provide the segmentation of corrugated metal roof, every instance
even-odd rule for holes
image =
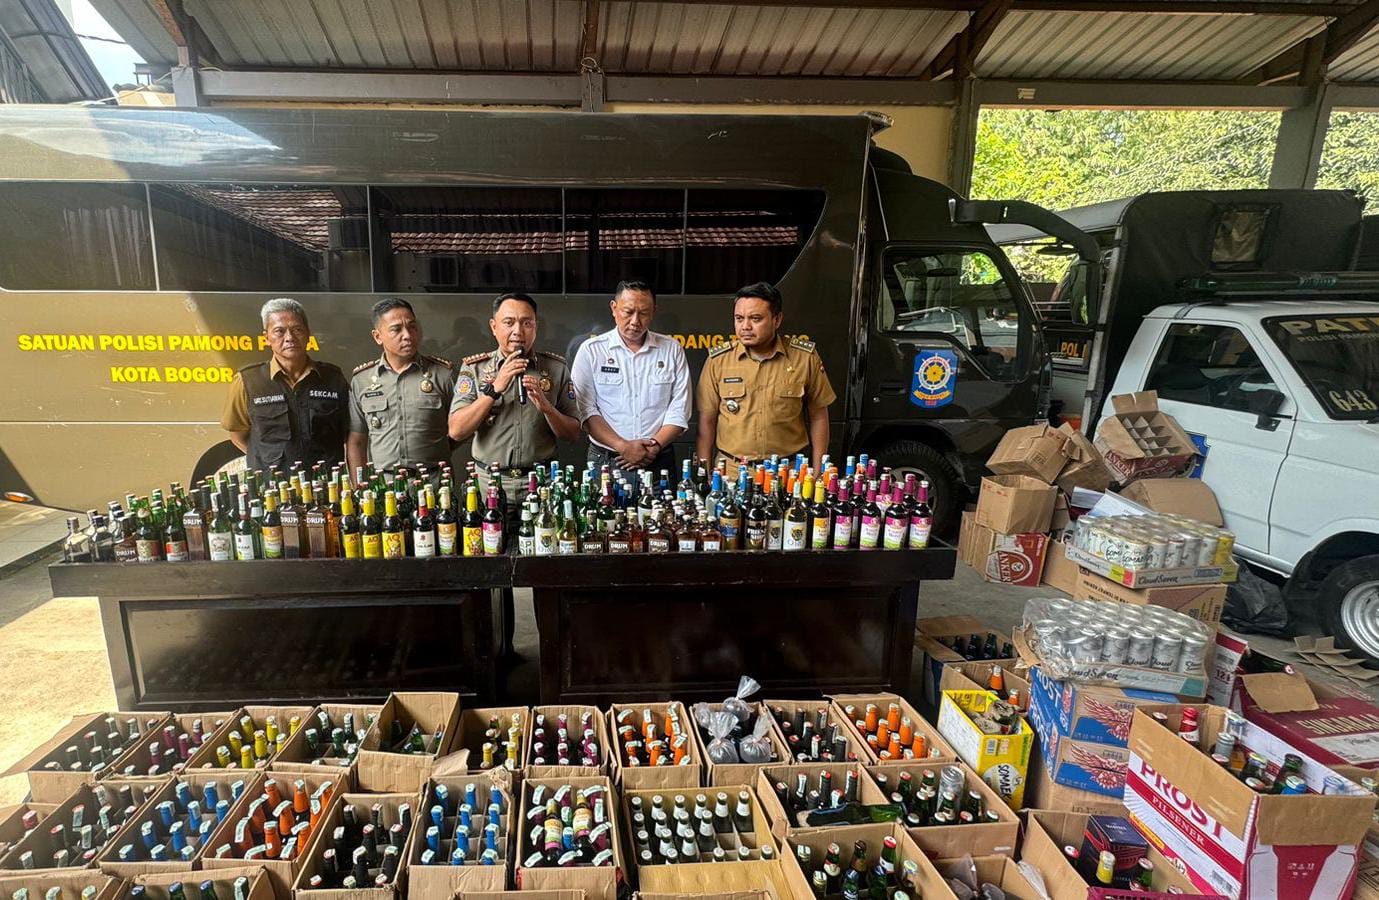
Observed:
[[[185,8],[198,22],[228,67],[569,72],[577,70],[583,2],[568,0],[185,0]],[[918,75],[938,50],[969,21],[967,12],[860,8],[841,0],[833,8],[604,0],[600,8],[596,57],[607,72],[702,75],[898,77]],[[1008,15],[980,56],[976,69],[982,77],[1230,80],[1244,75],[1282,50],[1326,27],[1326,17],[1304,14],[1309,0],[1298,0],[1299,16],[1181,15],[1130,13],[1017,11]],[[100,12],[149,62],[176,62],[176,50],[148,0],[92,0]],[[1344,56],[1332,70],[1336,78],[1379,80],[1379,35],[1372,35]]]
[[[1242,76],[1291,45],[1325,28],[1327,19],[1315,16],[1228,16],[1016,11],[1007,16],[980,56],[975,68],[979,75],[990,78],[1228,80]]]
[[[1337,81],[1363,82],[1368,81],[1379,81],[1379,29],[1370,32],[1345,53],[1336,59],[1328,68],[1328,77]]]
[[[0,27],[27,69],[34,85],[47,102],[61,103],[86,100],[100,100],[110,95],[110,88],[93,63],[67,21],[52,0],[9,0],[0,4]]]

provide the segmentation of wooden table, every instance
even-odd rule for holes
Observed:
[[[740,675],[750,675],[763,684],[765,696],[784,697],[885,690],[903,693],[908,687],[919,586],[925,579],[951,579],[957,554],[950,546],[918,551],[824,551],[617,556],[521,557],[514,559],[513,584],[532,587],[540,641],[540,683],[542,704],[582,703],[603,706],[611,702],[660,699],[720,700],[734,692]]]
[[[508,557],[382,560],[265,560],[246,562],[55,564],[49,567],[54,596],[97,596],[119,709],[184,711],[232,707],[251,702],[382,701],[391,690],[458,691],[467,707],[499,699],[496,680],[501,590],[511,586],[512,562]]]

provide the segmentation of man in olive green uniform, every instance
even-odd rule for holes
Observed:
[[[817,472],[829,441],[828,407],[837,399],[812,342],[799,339],[785,340],[779,331],[783,320],[780,295],[774,286],[763,282],[743,287],[734,297],[735,339],[712,349],[700,376],[695,397],[699,408],[699,428],[696,447],[698,458],[716,463],[726,458],[729,477],[736,477],[739,461],[755,462],[775,454],[789,456],[808,448],[812,467]]]
[[[381,356],[355,368],[351,376],[350,433],[346,447],[351,475],[355,475],[366,461],[371,461],[377,469],[391,471],[403,466],[414,471],[422,463],[432,468],[451,459],[451,446],[448,430],[448,414],[453,397],[455,377],[450,361],[420,353],[422,333],[410,303],[399,298],[384,298],[372,307],[373,338],[383,349]]]
[[[556,455],[558,439],[574,442],[582,438],[573,385],[565,359],[557,354],[533,350],[537,333],[537,305],[531,297],[518,291],[501,294],[494,302],[490,328],[497,345],[495,349],[466,357],[458,370],[449,419],[449,436],[458,442],[473,438],[471,453],[482,472],[485,491],[488,486],[487,470],[497,464],[508,501],[509,535],[513,532],[526,491],[528,472],[537,465],[547,465]],[[505,651],[511,656],[514,617],[511,591],[505,591]]]
[[[289,469],[297,463],[312,464],[321,461],[330,467],[343,461],[349,420],[349,384],[342,371],[335,365],[311,359],[306,351],[312,336],[304,307],[292,298],[277,298],[267,301],[260,310],[265,339],[272,353],[270,360],[242,368],[232,380],[220,421],[233,444],[246,453],[246,466],[251,470]]]

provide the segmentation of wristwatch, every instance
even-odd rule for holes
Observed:
[[[482,385],[479,390],[480,393],[496,401],[500,399],[501,393],[495,389],[491,382],[487,382]]]

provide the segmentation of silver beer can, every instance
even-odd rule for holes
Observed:
[[[1180,635],[1164,632],[1156,636],[1150,664],[1152,668],[1167,671],[1176,671],[1183,647],[1183,639]]]
[[[1204,669],[1207,650],[1207,640],[1194,636],[1183,636],[1182,641],[1181,652],[1176,671],[1187,673],[1195,672]]]
[[[1130,632],[1122,629],[1111,629],[1106,632],[1104,637],[1101,658],[1103,662],[1120,665],[1128,663],[1128,652],[1130,640]]]
[[[1126,665],[1141,667],[1151,667],[1156,639],[1155,631],[1145,628],[1137,628],[1130,631],[1125,661]]]

